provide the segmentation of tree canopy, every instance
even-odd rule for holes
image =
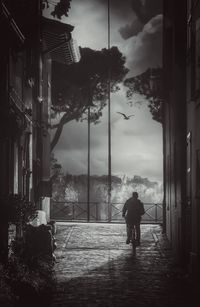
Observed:
[[[57,158],[56,159],[53,153],[51,155],[51,175],[52,193],[52,198],[57,201],[64,201],[65,199],[65,192],[66,186],[65,177],[61,164],[59,164]]]
[[[60,19],[63,17],[61,16],[68,16],[68,12],[70,8],[70,4],[71,0],[59,0],[55,5],[52,1],[48,0],[43,0],[43,8],[45,8],[45,4],[49,9],[49,6],[54,6],[54,8],[51,13],[52,16],[57,18]]]
[[[128,89],[126,93],[129,101],[132,101],[134,94],[140,94],[144,96],[148,101],[148,106],[152,115],[153,120],[157,121],[161,123],[162,123],[163,119],[162,110],[163,103],[163,99],[162,74],[162,69],[160,68],[149,68],[143,73],[134,77],[129,78],[125,79],[124,84]]]
[[[128,71],[128,70],[125,66],[125,58],[116,46],[109,49],[95,50],[88,48],[80,48],[81,56],[81,60],[77,63],[69,65],[64,65],[57,63],[53,63],[52,74],[52,117],[55,118],[60,115],[58,122],[52,125],[52,129],[56,129],[53,140],[52,139],[51,149],[53,149],[57,143],[62,132],[64,125],[71,120],[83,120],[87,118],[87,112],[89,105],[91,110],[90,120],[94,123],[98,123],[99,119],[102,115],[102,109],[106,106],[107,102],[109,87],[112,93],[119,90],[119,83],[122,82]]]

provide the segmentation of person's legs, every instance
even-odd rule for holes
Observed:
[[[130,243],[131,235],[131,228],[129,224],[127,222],[126,226],[127,234],[127,238],[126,243],[129,244]]]
[[[140,222],[139,222],[135,224],[136,232],[136,239],[139,245],[140,243],[141,232],[140,229]]]

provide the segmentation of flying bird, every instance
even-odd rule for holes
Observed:
[[[127,116],[126,114],[120,112],[116,112],[118,113],[122,115],[123,115],[123,116],[125,120],[129,120],[130,118],[131,117],[135,115],[131,115]]]

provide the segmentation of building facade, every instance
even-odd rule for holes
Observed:
[[[187,168],[187,199],[191,212],[191,226],[190,231],[191,235],[190,248],[190,267],[193,272],[200,273],[200,1],[188,0],[187,3]]]
[[[27,2],[21,1],[17,2],[7,1],[1,1],[1,32],[3,44],[1,48],[0,66],[1,78],[0,97],[2,110],[1,114],[0,165],[1,170],[0,179],[1,215],[0,232],[1,240],[1,258],[5,258],[7,254],[8,236],[8,223],[11,222],[10,217],[10,211],[5,207],[10,203],[13,196],[17,195],[23,199],[24,197],[29,201],[37,201],[36,192],[33,183],[35,181],[34,166],[35,162],[39,157],[36,149],[38,146],[38,132],[36,136],[38,121],[39,103],[37,99],[38,95],[39,85],[36,80],[39,73],[38,39],[39,33],[39,5],[38,1]],[[17,232],[20,236],[21,230],[19,226]],[[41,180],[37,174],[37,181]]]
[[[47,19],[42,17],[42,1],[38,0],[19,0],[15,1],[5,0],[0,3],[1,16],[0,14],[0,28],[2,43],[0,53],[0,71],[1,75],[0,90],[1,113],[0,130],[0,241],[1,259],[6,259],[8,250],[8,227],[11,222],[10,212],[8,206],[16,196],[36,205],[36,209],[45,210],[48,221],[49,217],[51,190],[50,169],[50,141],[51,105],[52,61],[57,61],[69,65],[72,61],[70,56],[70,62],[68,58],[72,53],[68,47],[68,43],[72,39],[71,34],[73,27],[54,20]],[[20,236],[23,235],[22,229],[19,224],[16,228],[16,235]]]
[[[165,90],[164,119],[164,171],[166,214],[166,232],[178,259],[183,264],[185,268],[195,275],[199,272],[200,238],[200,222],[199,199],[198,193],[199,189],[199,160],[200,138],[199,122],[200,122],[198,81],[199,75],[199,64],[198,60],[199,56],[199,23],[198,18],[200,11],[199,1],[175,1],[169,0],[164,2],[163,62]]]

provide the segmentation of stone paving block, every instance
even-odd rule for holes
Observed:
[[[141,231],[142,237],[141,246],[137,248],[135,257],[130,245],[125,244],[126,238],[126,231],[125,224],[99,224],[93,223],[89,224],[83,223],[61,223],[56,226],[58,230],[56,235],[58,246],[56,253],[57,258],[55,268],[55,275],[57,282],[57,286],[53,295],[52,305],[48,307],[94,307],[98,306],[113,307],[127,306],[140,307],[162,307],[197,306],[190,290],[191,284],[180,270],[175,264],[172,252],[166,239],[162,234],[162,228],[158,225],[141,225]]]

